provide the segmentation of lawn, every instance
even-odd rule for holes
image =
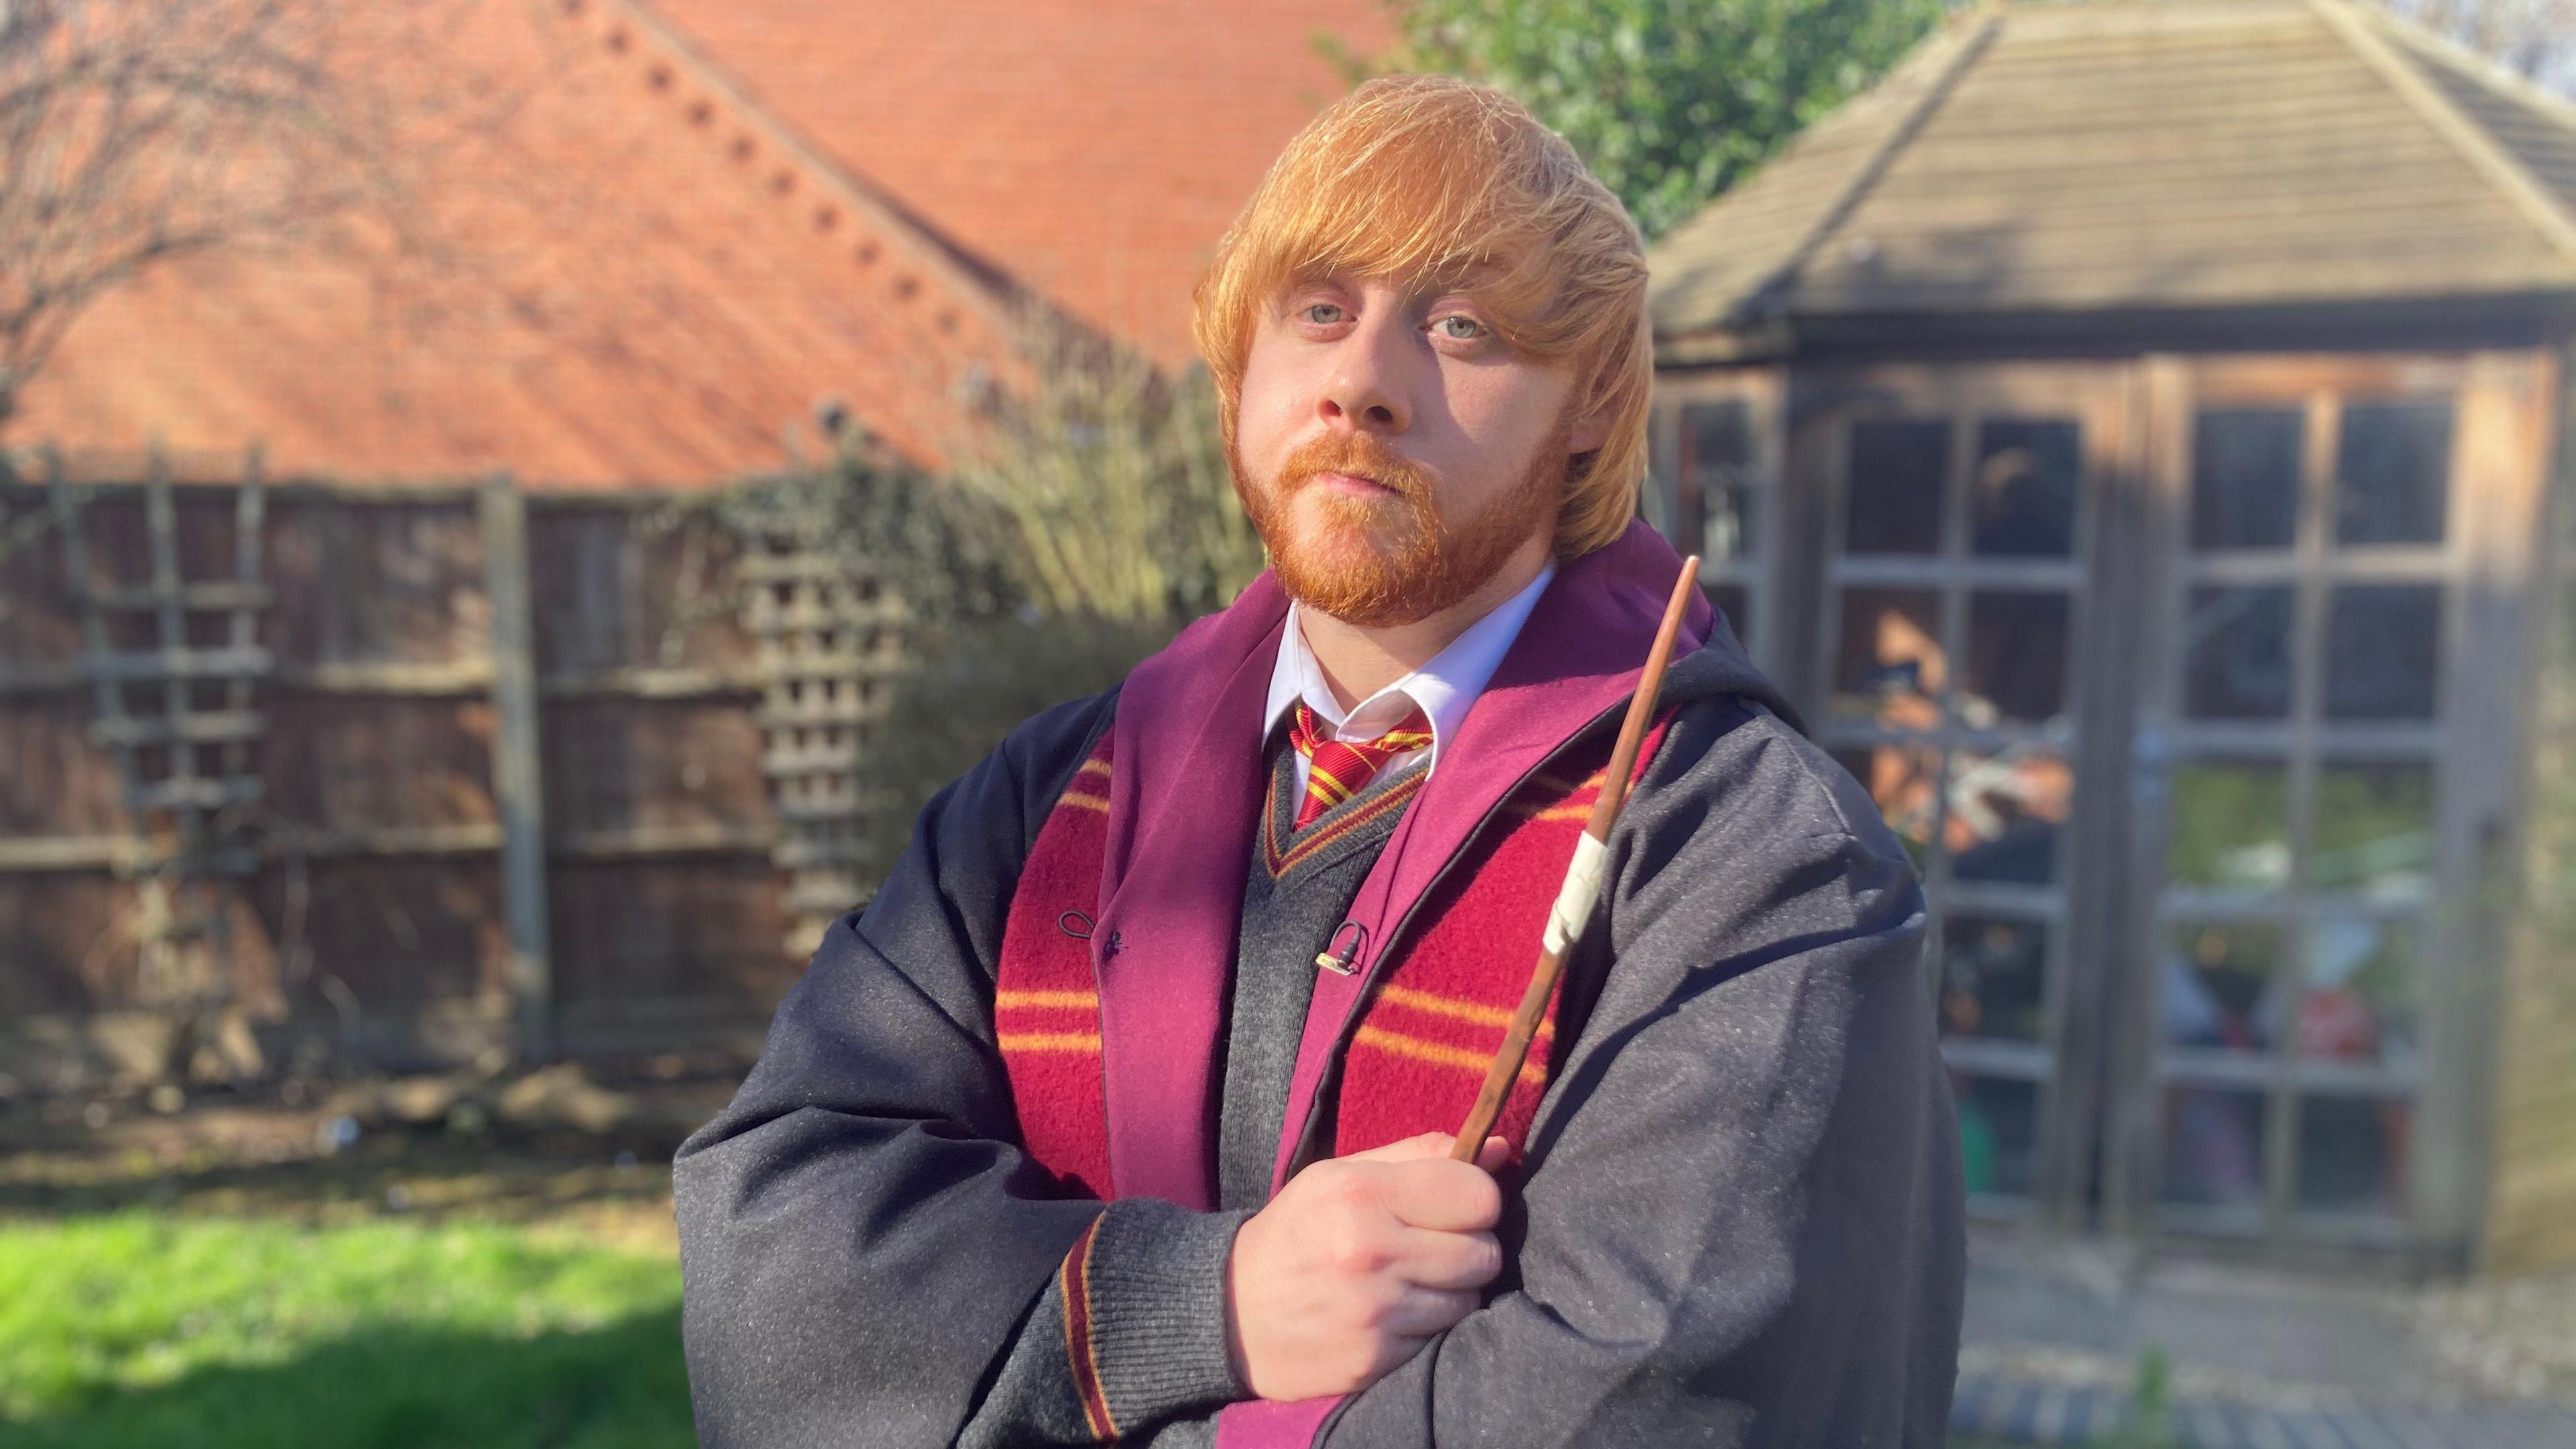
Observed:
[[[679,1272],[666,1251],[590,1244],[564,1233],[500,1222],[378,1220],[335,1225],[166,1215],[137,1210],[55,1219],[0,1219],[0,1447],[102,1449],[293,1449],[293,1445],[356,1449],[655,1449],[694,1443],[678,1328]]]
[[[136,1210],[56,1221],[0,1220],[0,1445],[8,1449],[323,1449],[682,1449],[695,1443],[679,1341],[677,1267],[665,1252],[584,1245],[566,1235],[514,1223],[368,1221],[336,1226],[181,1217]]]
[[[563,1143],[542,1152],[384,1132],[347,1151],[311,1156],[312,1123],[294,1119],[264,1138],[238,1121],[137,1119],[111,1133],[27,1134],[23,1117],[16,1136],[0,1131],[0,1449],[670,1449],[694,1444],[678,1326],[679,1278],[669,1212],[667,1144]]]

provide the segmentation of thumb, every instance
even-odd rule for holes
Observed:
[[[1448,1157],[1455,1139],[1451,1133],[1432,1131],[1365,1151],[1346,1155],[1345,1161],[1397,1162],[1442,1158]]]

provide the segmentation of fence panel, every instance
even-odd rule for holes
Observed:
[[[509,1038],[515,1002],[500,866],[505,829],[494,786],[499,731],[484,518],[471,487],[385,491],[296,482],[272,487],[263,527],[259,641],[275,662],[258,690],[255,755],[262,792],[245,822],[259,862],[234,893],[231,1000],[256,1011],[263,1040],[317,1033],[386,1062],[467,1055]],[[644,1050],[714,1037],[741,1043],[804,965],[781,945],[795,919],[772,854],[779,828],[763,763],[758,662],[733,595],[742,546],[710,517],[655,498],[528,498],[525,552],[536,670],[552,1045],[572,1052]],[[113,756],[98,740],[77,595],[57,535],[39,532],[0,553],[0,1070],[55,1071],[144,1005],[136,991],[137,877],[157,846],[131,819]],[[79,508],[96,588],[141,586],[150,558],[139,470],[92,479]],[[235,553],[233,483],[193,478],[177,488],[180,573],[220,579]],[[46,504],[42,488],[0,482],[0,527]],[[217,648],[222,617],[190,613],[189,644]],[[110,636],[111,649],[148,649],[151,639]]]

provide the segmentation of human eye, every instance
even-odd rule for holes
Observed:
[[[1436,334],[1451,341],[1466,342],[1482,341],[1490,335],[1490,329],[1479,319],[1464,313],[1452,313],[1435,319],[1431,325]]]
[[[1315,326],[1329,326],[1336,325],[1347,318],[1345,310],[1337,303],[1326,301],[1316,301],[1301,305],[1297,310],[1296,314],[1300,320]]]

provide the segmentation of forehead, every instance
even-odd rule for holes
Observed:
[[[1373,268],[1350,262],[1319,260],[1286,273],[1278,290],[1285,292],[1326,285],[1358,290],[1385,288],[1402,296],[1416,298],[1439,293],[1458,292],[1473,294],[1494,286],[1502,270],[1489,261],[1473,260],[1392,268]]]

